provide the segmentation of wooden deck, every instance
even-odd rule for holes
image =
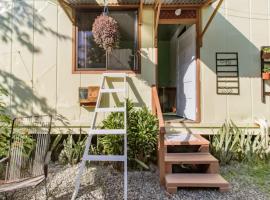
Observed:
[[[175,133],[169,133],[165,134],[165,138],[164,145],[168,146],[169,145],[209,145],[209,141],[204,138],[200,135],[196,135],[187,133],[181,134],[183,133],[177,133],[173,132]]]
[[[165,156],[165,161],[166,163],[177,164],[203,164],[218,163],[219,161],[213,156],[209,153],[166,153]]]
[[[217,174],[186,174],[182,173],[184,174],[168,174],[165,179],[166,181],[166,187],[168,192],[172,193],[176,193],[177,191],[177,187],[184,187],[184,188],[188,187],[217,188],[222,192],[229,191],[230,188],[228,183],[221,175]]]
[[[188,187],[202,187],[219,188],[219,191],[224,192],[229,190],[230,186],[228,182],[219,174],[219,163],[217,159],[209,153],[209,146],[210,142],[203,137],[198,133],[194,134],[190,133],[187,129],[187,132],[170,132],[166,133],[166,123],[164,123],[163,117],[159,101],[156,87],[152,87],[152,107],[153,113],[156,114],[159,120],[159,130],[158,151],[159,169],[160,183],[166,186],[166,188],[169,193],[173,193],[177,192],[177,188]],[[173,165],[191,165],[191,170],[195,170],[199,169],[205,173],[198,173],[197,171],[193,171],[189,173],[175,173],[173,170]],[[174,148],[178,151],[168,152],[168,149],[171,149]],[[185,148],[192,152],[183,151]],[[181,150],[182,148],[182,152],[176,152]]]

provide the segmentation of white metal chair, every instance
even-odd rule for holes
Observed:
[[[7,163],[5,166],[5,180],[0,180],[0,193],[5,192],[13,191],[24,188],[29,187],[34,187],[36,186],[46,179],[47,175],[48,167],[48,163],[50,159],[49,144],[50,146],[50,134],[52,118],[53,117],[45,115],[47,116],[36,116],[16,118],[13,120],[12,125],[10,137],[10,144],[9,153],[7,157],[0,160],[0,164]]]

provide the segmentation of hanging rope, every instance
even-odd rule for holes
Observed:
[[[104,0],[104,6],[103,15],[104,15],[108,16],[109,12],[108,4],[108,0]]]

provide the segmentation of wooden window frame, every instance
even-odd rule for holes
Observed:
[[[120,70],[122,69],[117,70],[99,69],[92,69],[94,70],[86,69],[78,69],[77,56],[77,49],[78,33],[78,29],[76,21],[77,19],[76,15],[77,11],[75,11],[75,23],[73,24],[72,33],[72,74],[101,74],[105,72],[117,73],[122,72],[130,74],[141,74],[141,52],[140,54],[141,46],[141,27],[139,18],[140,12],[139,7],[113,7],[114,8],[110,8],[110,10],[125,11],[129,10],[133,10],[138,12],[137,27],[137,48],[138,54],[137,52],[138,58],[137,62],[138,62],[137,70]],[[80,7],[80,9],[84,9],[88,10],[97,11],[97,7],[92,7],[87,6],[83,7]],[[102,10],[101,6],[99,9]]]

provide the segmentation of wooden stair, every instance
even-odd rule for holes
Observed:
[[[213,156],[209,153],[166,153],[165,156],[165,161],[166,163],[177,164],[203,164],[218,163],[218,160]]]
[[[218,187],[219,191],[223,192],[228,191],[229,187],[228,188],[228,183],[221,175],[217,174],[188,174],[184,173],[182,174],[167,174],[165,178],[167,191],[170,193],[176,193],[177,191],[177,187],[184,187],[182,188],[191,187],[201,187],[214,188]]]
[[[230,187],[229,183],[219,174],[219,163],[217,159],[209,153],[209,141],[200,135],[199,134],[195,134],[179,132],[170,132],[166,133],[166,128],[161,109],[156,86],[152,86],[152,112],[158,117],[159,123],[159,136],[158,147],[159,173],[160,183],[166,187],[167,192],[172,193],[176,193],[178,187],[184,188],[188,187],[211,188],[218,188],[220,192],[229,191]],[[179,172],[174,170],[174,166],[186,167],[189,171],[188,173],[181,171]]]
[[[209,141],[199,135],[188,134],[178,133],[169,133],[164,135],[164,153],[165,175],[165,185],[168,193],[173,193],[177,192],[177,188],[180,187],[186,188],[187,187],[204,187],[219,188],[219,191],[224,192],[229,190],[229,184],[219,173],[219,161],[213,156],[209,152]],[[193,172],[187,173],[173,173],[173,165],[180,165],[191,165],[192,167],[196,166],[196,169],[201,168],[205,170],[204,173],[197,173]],[[168,147],[172,147],[179,146],[185,146],[186,149],[189,149],[190,147],[197,146],[197,150],[195,152],[178,153],[168,153]],[[194,147],[190,150],[194,151]]]

